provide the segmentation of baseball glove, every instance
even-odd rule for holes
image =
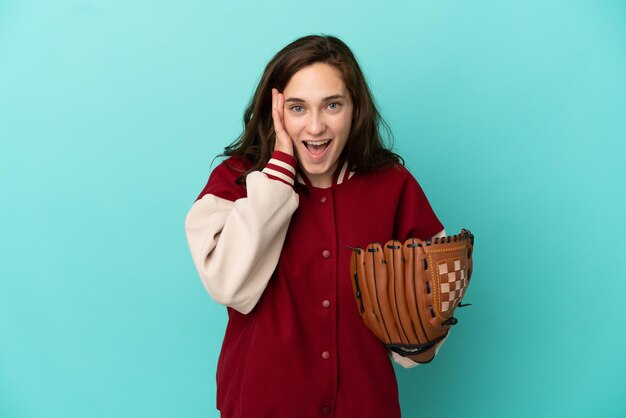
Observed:
[[[366,325],[390,350],[420,363],[430,362],[436,353],[436,344],[447,336],[450,326],[456,324],[457,320],[453,315],[457,306],[466,306],[461,304],[472,274],[472,255],[474,236],[467,230],[463,229],[460,234],[423,241],[412,237],[403,243],[392,239],[382,246],[378,243],[371,243],[365,249],[352,247],[350,266],[353,290],[359,312]]]

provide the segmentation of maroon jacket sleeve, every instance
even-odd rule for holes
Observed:
[[[433,210],[423,190],[416,180],[406,168],[402,167],[405,175],[405,180],[401,195],[399,198],[395,220],[395,235],[400,240],[405,240],[409,238],[418,238],[424,240],[432,237],[442,231],[444,227]]]

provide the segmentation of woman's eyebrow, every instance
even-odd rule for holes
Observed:
[[[345,99],[344,95],[336,94],[334,95],[328,96],[322,99],[322,101],[324,101],[336,99]],[[285,102],[306,102],[303,99],[295,97],[290,97],[285,100]]]

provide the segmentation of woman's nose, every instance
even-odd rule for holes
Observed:
[[[318,135],[322,133],[326,130],[326,126],[323,119],[320,115],[312,114],[308,122],[308,124],[307,128],[310,134],[313,135]]]

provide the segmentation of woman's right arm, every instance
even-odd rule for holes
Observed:
[[[260,298],[277,265],[291,217],[298,206],[298,196],[293,189],[296,161],[292,155],[275,150],[264,170],[250,173],[246,178],[247,195],[237,198],[231,175],[227,175],[227,168],[223,163],[214,170],[207,185],[186,216],[185,223],[186,236],[194,263],[207,291],[215,301],[245,314],[252,310]]]

